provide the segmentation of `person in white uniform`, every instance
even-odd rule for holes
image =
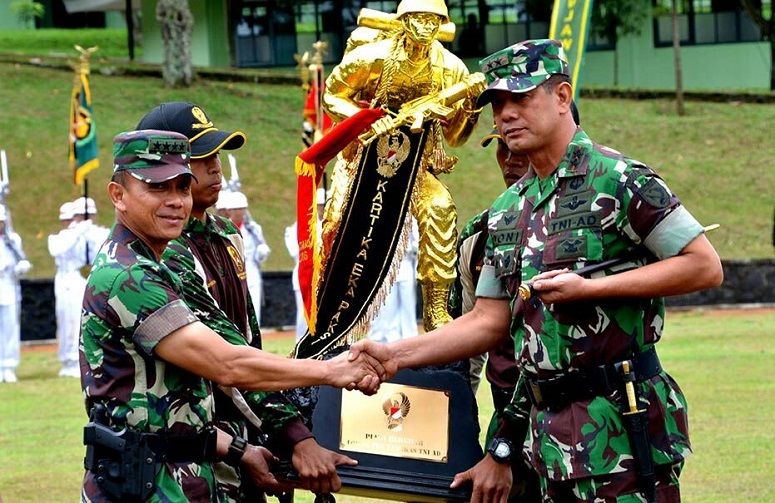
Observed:
[[[226,193],[225,201],[221,204],[228,213],[228,217],[241,232],[243,240],[247,286],[252,300],[259,325],[261,324],[261,310],[263,303],[263,284],[261,266],[267,259],[271,250],[264,236],[261,225],[248,215],[248,198],[241,192]]]
[[[4,205],[0,205],[0,382],[14,383],[18,380],[15,371],[20,362],[20,347],[21,333],[20,328],[21,294],[20,280],[31,268],[30,262],[26,260],[23,250],[21,237],[16,233],[11,231],[8,225],[9,216],[7,209]]]
[[[412,216],[409,241],[406,252],[401,261],[396,279],[376,317],[371,322],[369,338],[378,342],[387,343],[418,335],[416,308],[416,284],[417,278],[416,274],[419,236],[417,221]]]
[[[94,199],[82,197],[72,202],[63,204],[60,210],[60,221],[70,221],[67,227],[56,234],[50,235],[48,239],[48,251],[55,261],[56,269],[54,280],[55,306],[57,323],[58,355],[61,366],[58,376],[65,377],[80,378],[79,357],[79,341],[81,322],[81,308],[86,282],[86,268],[90,266],[100,247],[108,235],[109,229],[95,224],[91,218],[98,213]]]

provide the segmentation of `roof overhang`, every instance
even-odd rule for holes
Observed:
[[[68,13],[104,11],[122,11],[126,9],[127,0],[62,0]],[[141,0],[131,0],[133,9],[137,9],[141,7]]]

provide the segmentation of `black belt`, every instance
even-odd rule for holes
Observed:
[[[214,460],[216,456],[216,448],[217,434],[215,428],[208,428],[194,435],[180,435],[145,433],[139,434],[151,450],[158,456],[160,461],[167,462],[178,462],[189,461],[195,463]]]
[[[549,379],[542,380],[523,373],[527,383],[528,395],[533,405],[540,409],[547,409],[559,411],[571,403],[586,400],[596,396],[602,396],[610,394],[613,390],[622,388],[623,384],[621,369],[621,362],[617,362],[579,371],[573,371],[563,375]],[[636,382],[644,381],[659,374],[662,370],[655,347],[652,347],[630,359]]]
[[[160,462],[186,462],[199,463],[216,460],[216,451],[217,433],[215,428],[209,427],[198,433],[189,435],[175,435],[167,433],[146,433],[128,429],[117,432],[103,426],[100,431],[94,434],[85,436],[84,443],[88,446],[94,446],[97,450],[94,457],[94,461],[106,454],[118,455],[124,452],[132,451],[137,452],[144,449],[150,450]],[[92,469],[88,465],[86,469]],[[110,437],[105,439],[101,437]]]

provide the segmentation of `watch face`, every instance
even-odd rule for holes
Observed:
[[[503,458],[507,458],[511,454],[511,450],[507,443],[501,442],[495,447],[494,454],[498,457]]]

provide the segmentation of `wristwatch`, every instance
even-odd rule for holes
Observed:
[[[496,438],[498,437],[492,439],[487,449],[487,451],[497,463],[509,463],[512,457],[513,449],[512,443],[508,440],[503,438]]]
[[[245,452],[248,442],[243,438],[235,435],[230,444],[226,455],[224,458],[224,462],[235,467],[239,466],[241,460]]]

